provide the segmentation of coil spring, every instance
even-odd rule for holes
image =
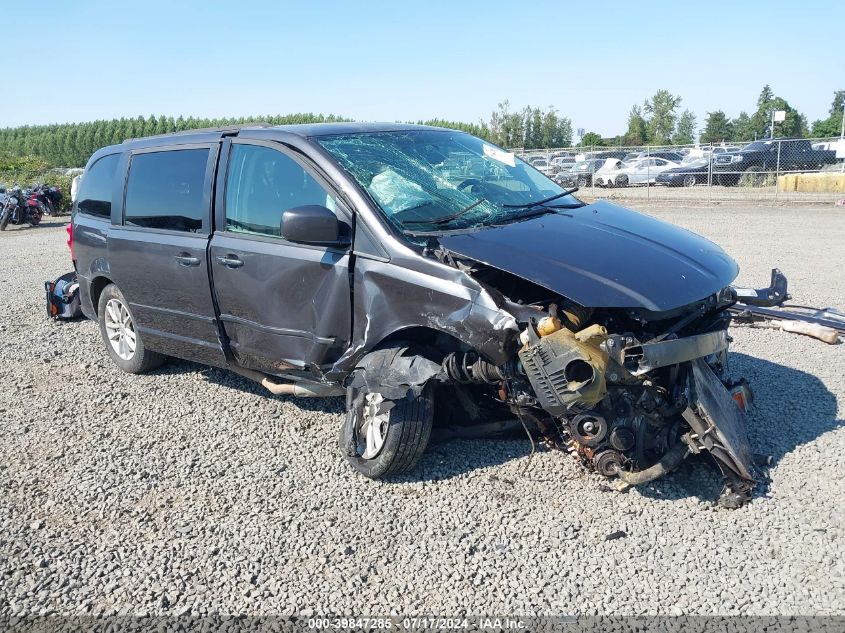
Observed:
[[[477,383],[482,384],[495,384],[514,376],[516,372],[515,364],[511,362],[501,366],[497,366],[482,359],[474,352],[455,352],[448,354],[441,364],[449,378],[461,384]]]

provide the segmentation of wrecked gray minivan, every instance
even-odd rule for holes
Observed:
[[[150,371],[171,355],[229,369],[260,382],[273,393],[301,396],[346,395],[348,414],[339,429],[340,450],[353,467],[369,477],[385,477],[413,469],[428,442],[436,415],[481,420],[517,418],[551,445],[572,452],[586,467],[630,486],[649,481],[675,468],[688,454],[709,451],[724,475],[723,505],[736,506],[747,500],[756,480],[742,413],[729,392],[727,365],[729,309],[741,295],[745,304],[772,305],[786,298],[785,278],[775,275],[770,288],[752,292],[731,287],[739,268],[718,246],[685,230],[605,202],[585,204],[508,151],[462,132],[421,126],[345,123],[275,127],[257,126],[200,131],[134,140],[99,150],[88,162],[73,211],[72,248],[84,314],[98,321],[107,352],[123,371]]]

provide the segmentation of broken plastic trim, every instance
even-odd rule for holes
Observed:
[[[429,380],[446,376],[441,365],[422,356],[410,353],[410,348],[406,346],[378,349],[368,354],[357,363],[347,383],[348,387],[373,393],[380,393],[386,400],[399,400],[407,396],[409,391],[417,398]]]

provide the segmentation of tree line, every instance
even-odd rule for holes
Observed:
[[[657,90],[652,97],[631,107],[625,132],[615,137],[606,137],[591,131],[580,139],[580,146],[606,146],[673,145],[730,141],[747,141],[770,136],[772,110],[786,111],[786,121],[775,123],[774,135],[779,137],[834,136],[839,134],[845,90],[835,91],[829,117],[809,124],[807,118],[766,85],[762,90],[752,113],[742,112],[732,120],[722,110],[708,112],[699,136],[696,115],[688,109],[681,110],[682,98],[664,89]],[[113,119],[81,123],[24,126],[0,129],[0,165],[17,157],[36,157],[48,166],[81,167],[98,148],[133,138],[202,128],[261,122],[274,125],[352,120],[332,114],[297,113],[299,114],[229,118],[210,118],[158,116]],[[417,123],[462,130],[505,147],[531,149],[573,146],[572,119],[562,115],[552,106],[545,108],[528,106],[513,110],[509,100],[503,100],[488,118],[474,123],[433,119]]]
[[[29,126],[0,129],[0,153],[9,156],[35,156],[43,158],[50,166],[83,167],[94,151],[108,145],[120,143],[128,139],[198,129],[242,124],[259,121],[275,125],[350,120],[339,116],[307,113],[300,114],[229,118],[209,118],[157,116],[113,119],[82,123]]]

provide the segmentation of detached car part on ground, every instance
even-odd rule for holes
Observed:
[[[739,267],[717,246],[691,232],[605,202],[586,205],[509,152],[464,133],[419,126],[370,124],[327,124],[298,126],[237,128],[142,139],[99,150],[89,161],[74,210],[72,244],[83,313],[98,320],[108,353],[125,372],[155,369],[168,354],[226,368],[263,384],[273,393],[300,396],[346,395],[348,413],[338,432],[341,452],[359,472],[375,478],[412,470],[425,449],[436,417],[485,422],[515,417],[552,446],[570,451],[588,468],[630,486],[649,482],[676,468],[688,454],[709,451],[725,477],[721,504],[736,507],[750,498],[756,477],[746,437],[744,414],[730,394],[727,369],[729,309],[740,299],[748,305],[777,305],[786,298],[786,279],[775,273],[770,287],[760,292],[731,288]],[[447,166],[469,155],[484,165],[473,178],[456,177]],[[203,201],[190,216],[191,195]]]

